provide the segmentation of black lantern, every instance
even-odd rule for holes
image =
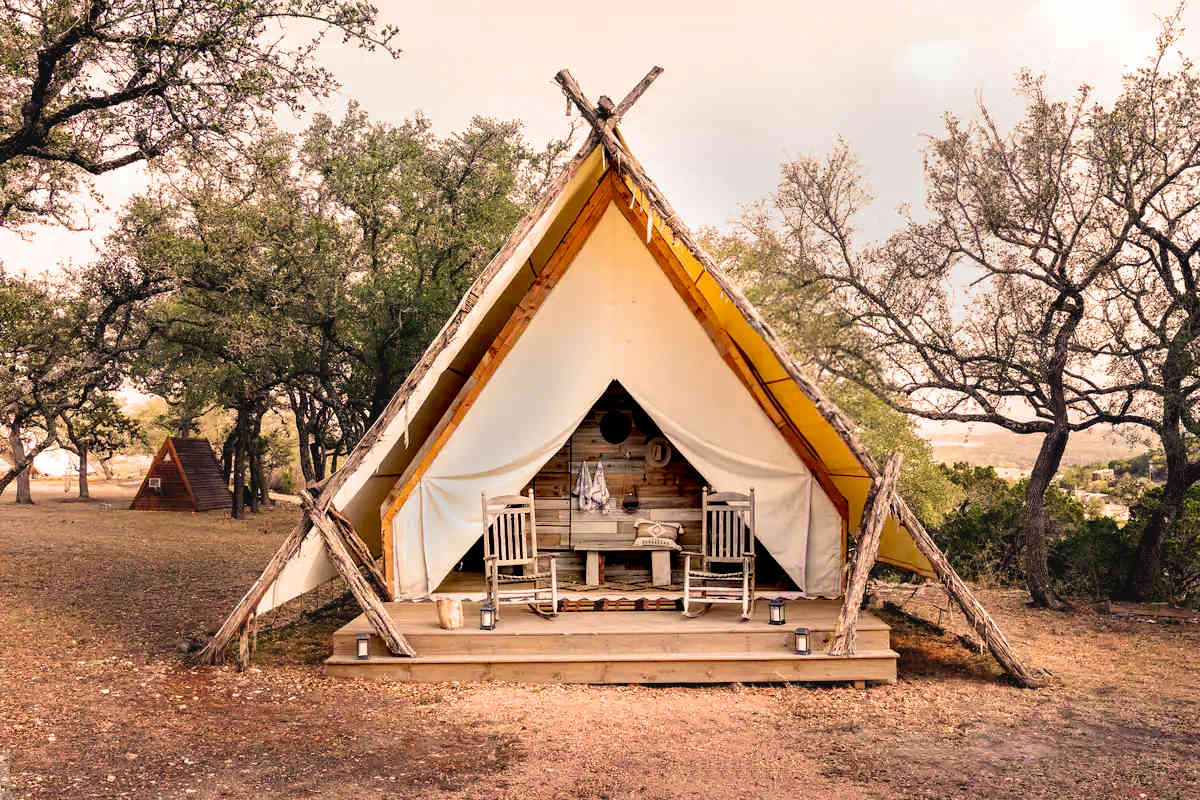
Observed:
[[[369,644],[370,634],[365,632],[357,634],[356,641],[356,658],[359,660],[366,660],[369,656]]]
[[[805,627],[797,627],[794,631],[794,646],[795,654],[800,655],[810,655],[809,640],[809,630]]]
[[[771,625],[784,625],[786,622],[786,616],[785,612],[787,600],[781,598],[777,598],[769,600],[769,618],[768,623]]]
[[[480,630],[494,630],[496,625],[496,609],[494,605],[490,603],[484,603],[480,609]]]

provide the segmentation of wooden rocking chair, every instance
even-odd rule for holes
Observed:
[[[713,603],[741,604],[743,621],[753,617],[755,585],[755,498],[753,487],[745,494],[731,492],[709,493],[706,487],[702,493],[701,553],[684,552],[683,613],[685,617],[697,617],[711,609]],[[697,568],[693,570],[692,557],[701,560]],[[692,604],[702,604],[703,608],[693,612]]]
[[[489,498],[482,493],[485,592],[487,600],[496,610],[497,622],[501,604],[528,604],[533,611],[543,617],[557,615],[558,599],[556,564],[552,554],[538,554],[536,530],[534,495],[531,489],[527,495],[504,495]],[[519,575],[501,570],[506,567],[519,568]],[[518,584],[532,584],[516,588],[500,588]],[[551,610],[547,612],[540,606],[548,602]]]

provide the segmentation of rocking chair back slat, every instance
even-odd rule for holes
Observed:
[[[700,554],[684,553],[684,615],[690,617],[703,613],[714,603],[736,603],[742,605],[742,619],[753,618],[755,585],[755,497],[753,488],[746,494],[727,492],[710,493],[706,486],[702,492],[702,525]],[[699,557],[698,570],[692,567],[692,557]],[[700,612],[691,611],[694,604],[703,606]]]
[[[705,558],[739,560],[754,553],[754,506],[751,495],[731,492],[709,494],[706,489],[703,496],[702,533],[702,554]]]

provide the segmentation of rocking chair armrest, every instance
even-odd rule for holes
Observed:
[[[684,557],[691,557],[702,558],[704,557],[702,553],[691,551],[685,551],[681,550],[678,554]]]
[[[545,560],[549,562],[553,562],[557,558],[557,554],[549,553],[540,553],[536,556],[536,560]]]

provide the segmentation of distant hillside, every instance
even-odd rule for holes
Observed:
[[[1032,468],[1042,438],[1037,435],[1019,435],[992,425],[970,425],[959,423],[941,423],[921,422],[921,433],[932,445],[935,460],[947,463],[962,461],[975,465],[987,465],[1025,469]],[[1063,466],[1103,463],[1115,458],[1126,458],[1144,451],[1148,443],[1144,440],[1131,443],[1123,430],[1119,433],[1112,426],[1100,426],[1071,436],[1063,461]],[[1140,435],[1135,429],[1131,434]]]

